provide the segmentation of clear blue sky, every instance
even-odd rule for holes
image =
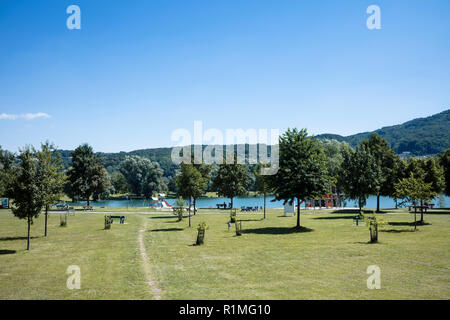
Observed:
[[[419,1],[407,0],[372,1],[202,0],[150,0],[140,1],[60,0],[42,1],[0,0],[0,145],[12,151],[26,144],[38,145],[47,138],[63,149],[72,149],[84,142],[90,143],[96,151],[112,152],[173,145],[170,138],[172,131],[178,128],[192,129],[194,120],[203,120],[205,128],[271,128],[306,127],[312,134],[331,133],[347,135],[395,124],[443,111],[450,107],[450,0]],[[81,7],[81,30],[68,30],[66,26],[66,9],[71,3]],[[368,30],[366,26],[366,9],[371,3],[381,7],[381,30]],[[26,115],[44,113],[49,117]]]

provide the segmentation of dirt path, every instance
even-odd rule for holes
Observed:
[[[146,218],[142,227],[139,231],[138,240],[140,252],[141,258],[142,256],[144,272],[146,277],[146,282],[149,286],[151,290],[154,295],[154,299],[156,300],[160,300],[161,298],[161,293],[163,291],[159,288],[157,283],[153,278],[151,272],[150,264],[147,253],[145,248],[144,239],[144,235],[146,231],[147,223]]]

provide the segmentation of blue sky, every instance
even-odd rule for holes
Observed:
[[[0,0],[0,145],[12,151],[26,144],[36,145],[48,139],[61,148],[72,149],[81,143],[88,142],[98,151],[113,152],[153,147],[172,146],[171,133],[179,127],[193,131],[193,120],[202,120],[205,128],[232,129],[305,127],[312,134],[331,133],[347,135],[400,123],[446,110],[450,104],[450,0],[414,1],[410,0],[380,1],[221,0],[213,1],[187,0],[105,1],[101,0],[73,1],[56,0],[42,1]],[[366,26],[366,7],[376,3],[381,9],[381,30],[369,30]],[[81,8],[81,30],[68,30],[66,26],[66,8],[73,3]]]

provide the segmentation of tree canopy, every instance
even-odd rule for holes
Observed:
[[[133,193],[139,196],[144,196],[144,198],[149,199],[152,197],[153,193],[157,192],[166,191],[167,186],[163,177],[163,171],[158,163],[152,162],[146,158],[138,156],[127,156],[120,166],[120,171],[124,176]]]
[[[330,180],[326,165],[326,158],[321,145],[318,141],[308,136],[306,129],[299,130],[295,129],[288,129],[279,139],[279,171],[269,179],[276,200],[283,200],[292,203],[297,199],[297,228],[300,228],[300,201],[309,198],[313,198],[324,194],[330,187]]]

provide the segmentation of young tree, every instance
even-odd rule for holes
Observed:
[[[427,183],[420,177],[415,177],[413,173],[409,176],[410,177],[401,179],[395,186],[395,194],[397,198],[402,199],[415,205],[419,203],[423,203],[424,201],[428,201],[436,197],[436,192],[433,191],[432,183]],[[421,218],[420,222],[423,222],[423,209],[421,205]],[[416,209],[415,211],[415,223],[416,221]]]
[[[9,181],[7,189],[7,196],[13,200],[13,204],[11,208],[14,215],[20,219],[26,219],[28,224],[27,243],[27,250],[30,250],[30,228],[33,223],[33,219],[38,217],[45,202],[45,195],[43,191],[41,178],[38,169],[37,159],[34,156],[30,148],[28,147],[20,151],[19,158],[19,164],[9,177]]]
[[[182,163],[180,166],[181,172],[176,178],[177,189],[180,196],[184,198],[193,199],[194,211],[194,215],[196,210],[196,199],[202,195],[206,191],[207,181],[195,166],[191,164]],[[190,204],[189,207],[189,227],[191,226],[190,213]]]
[[[45,216],[45,230],[44,235],[47,236],[47,226],[49,206],[59,200],[62,193],[66,178],[60,156],[53,144],[47,143],[41,144],[41,150],[32,149],[35,155],[36,155],[38,167],[37,168],[44,198]]]
[[[283,200],[292,203],[297,199],[297,228],[301,228],[300,223],[300,206],[301,200],[318,196],[326,192],[330,185],[330,178],[327,171],[326,164],[326,159],[320,142],[308,136],[306,129],[299,130],[295,129],[288,129],[279,139],[279,169],[277,173],[270,178],[270,184],[275,196],[275,200]]]
[[[342,186],[346,197],[350,199],[357,200],[360,212],[368,197],[372,194],[377,194],[379,185],[378,178],[380,176],[379,169],[375,159],[368,149],[365,146],[361,145],[356,147],[354,151],[346,150],[343,154],[344,161],[343,159],[341,170],[339,177],[339,182]]]
[[[267,175],[262,175],[261,172],[261,168],[267,166],[263,164],[259,164],[255,166],[254,170],[254,174],[256,182],[256,189],[259,193],[263,195],[264,199],[264,220],[266,217],[266,198],[267,194],[270,190],[270,177]]]
[[[441,154],[439,158],[440,164],[443,170],[444,176],[445,186],[444,193],[448,196],[450,196],[450,148],[449,148],[442,154]]]
[[[378,175],[376,192],[377,202],[376,212],[380,212],[380,196],[393,196],[395,191],[394,186],[396,182],[395,168],[395,164],[398,157],[390,146],[386,140],[374,133],[373,133],[368,140],[364,140],[362,143],[370,152],[374,158],[377,166],[379,175]]]
[[[245,195],[247,192],[246,188],[248,184],[249,179],[247,170],[245,166],[237,163],[236,153],[234,157],[234,161],[232,164],[224,163],[219,165],[219,168],[214,178],[213,183],[213,189],[216,190],[219,196],[223,196],[229,198],[231,202],[231,210],[233,207],[233,197],[240,195]]]
[[[154,192],[158,192],[166,190],[167,186],[163,178],[163,171],[157,162],[151,162],[149,159],[138,156],[127,156],[120,166],[120,171],[124,176],[128,183],[133,193],[137,195],[143,195],[146,199],[150,199]]]
[[[87,201],[88,207],[90,203],[90,197],[95,193],[102,193],[107,186],[107,172],[102,166],[100,157],[94,154],[92,147],[87,144],[83,144],[76,148],[72,153],[72,165],[68,171],[68,179],[70,183],[70,190],[72,194],[78,196]]]

